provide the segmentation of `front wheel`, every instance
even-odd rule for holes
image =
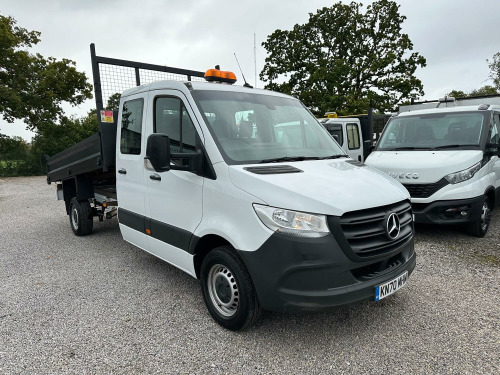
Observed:
[[[469,234],[476,237],[480,237],[480,238],[485,236],[488,230],[490,222],[491,214],[491,208],[492,210],[491,204],[489,198],[485,196],[482,203],[481,209],[478,216],[477,216],[475,221],[469,224],[468,229]]]
[[[83,236],[87,235],[91,233],[93,229],[93,218],[92,209],[88,201],[79,201],[75,198],[72,198],[70,202],[70,208],[69,219],[71,227],[74,233],[78,236]]]
[[[226,328],[233,331],[237,331],[245,329],[251,326],[259,317],[261,310],[254,287],[247,270],[242,262],[236,255],[232,247],[228,246],[223,246],[215,249],[208,253],[202,263],[200,275],[203,298],[210,314],[217,323]]]

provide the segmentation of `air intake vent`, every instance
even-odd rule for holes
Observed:
[[[286,165],[277,165],[273,166],[251,167],[249,167],[243,168],[247,171],[253,173],[262,175],[275,174],[298,173],[302,173],[303,171],[299,169],[292,166]]]

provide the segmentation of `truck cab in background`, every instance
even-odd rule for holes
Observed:
[[[367,159],[366,164],[383,171],[403,184],[409,191],[416,222],[438,224],[464,224],[471,235],[481,237],[486,234],[489,226],[491,212],[498,201],[500,186],[499,134],[500,124],[500,95],[492,96],[454,99],[449,97],[433,101],[428,101],[400,107],[399,113],[388,122],[375,149]]]
[[[334,112],[328,112],[324,115],[327,117],[318,119],[318,120],[333,137],[346,153],[353,159],[363,163],[372,150],[374,142],[374,127],[379,126],[380,130],[387,121],[391,115],[385,114],[374,114],[371,107],[366,114],[344,116],[339,116]]]

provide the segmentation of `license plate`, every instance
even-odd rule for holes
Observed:
[[[394,293],[398,290],[405,285],[408,279],[408,270],[399,276],[387,282],[376,287],[375,292],[375,301],[378,301]]]

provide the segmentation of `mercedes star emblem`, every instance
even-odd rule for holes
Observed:
[[[400,232],[400,221],[398,215],[395,213],[391,213],[388,217],[386,225],[387,236],[388,235],[390,239],[394,239],[393,240],[397,238]]]

